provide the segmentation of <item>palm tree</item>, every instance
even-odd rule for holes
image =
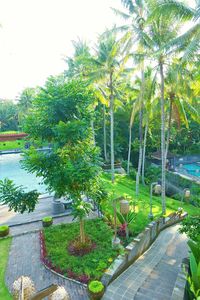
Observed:
[[[146,2],[142,0],[141,1],[133,0],[121,0],[122,4],[128,11],[125,13],[116,9],[113,9],[114,12],[125,20],[130,21],[129,24],[118,27],[117,30],[118,31],[126,32],[123,38],[126,42],[124,49],[129,52],[132,50],[133,51],[133,47],[137,42],[137,49],[138,50],[134,51],[135,55],[134,56],[139,66],[141,74],[141,87],[139,99],[139,138],[140,142],[139,151],[138,167],[136,179],[136,196],[140,195],[139,194],[139,182],[141,170],[142,162],[143,140],[143,107],[144,109],[143,101],[145,80],[144,75],[145,66],[144,61],[144,55],[146,44],[146,38],[144,34],[144,30],[145,20],[147,16],[148,12],[148,8]],[[131,141],[131,135],[133,115],[131,119],[129,127],[129,139],[128,162],[127,170],[129,174],[130,167]]]
[[[173,53],[177,52],[177,48],[173,47],[172,49],[169,49],[168,44],[173,42],[177,36],[178,31],[179,27],[177,23],[171,21],[170,18],[164,18],[164,17],[152,19],[151,14],[149,18],[151,22],[148,28],[148,39],[149,47],[150,51],[149,51],[151,59],[156,63],[160,74],[160,97],[161,119],[161,150],[162,170],[162,174],[161,178],[162,184],[162,213],[165,214],[166,212],[165,189],[165,169],[166,165],[165,154],[165,123],[166,119],[165,112],[165,84],[164,71],[164,67],[168,60],[170,64],[170,59]],[[150,3],[150,9],[152,12],[154,7],[157,1],[153,1],[154,4]]]
[[[101,91],[105,100],[107,97],[107,102],[109,103],[110,121],[110,147],[111,169],[111,178],[114,183],[114,115],[115,99],[118,95],[117,90],[117,85],[119,78],[123,71],[127,59],[126,56],[121,57],[122,52],[121,49],[121,43],[117,41],[115,32],[106,31],[102,36],[100,36],[98,45],[96,51],[96,56],[92,61],[94,69],[89,75],[92,80],[95,81],[98,87],[99,91]]]
[[[165,158],[166,160],[169,146],[171,128],[173,119],[177,124],[179,128],[181,124],[185,124],[186,128],[188,128],[188,123],[187,114],[189,114],[195,121],[199,122],[200,118],[198,112],[192,103],[192,101],[195,97],[194,91],[192,90],[191,83],[193,80],[193,69],[190,71],[186,64],[181,64],[181,59],[175,59],[168,71],[166,75],[166,98],[169,99],[169,109],[168,124],[167,133]]]
[[[185,61],[189,60],[192,61],[197,54],[200,48],[200,1],[196,0],[196,5],[194,9],[186,3],[181,1],[173,0],[161,0],[156,7],[152,15],[153,19],[155,16],[160,17],[162,16],[166,18],[171,18],[172,16],[176,22],[178,17],[182,21],[188,21],[188,20],[192,22],[192,26],[184,33],[179,36],[170,43],[169,44],[170,47],[174,45],[179,47],[182,52],[183,50],[183,60]]]

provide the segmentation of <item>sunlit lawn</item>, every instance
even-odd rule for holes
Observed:
[[[139,197],[136,203],[136,208],[137,216],[136,220],[130,227],[135,235],[142,231],[149,222],[148,216],[149,212],[149,205],[150,195],[148,186],[144,187],[145,186],[140,185],[140,190]],[[125,175],[116,175],[115,182],[113,185],[111,182],[109,174],[103,174],[103,178],[107,191],[113,193],[113,198],[116,198],[125,194],[127,194],[132,200],[136,200],[135,193],[135,181],[131,179]],[[166,197],[166,208],[167,206],[166,213],[167,215],[177,210],[180,206],[184,208],[189,214],[194,215],[200,214],[200,208],[198,208],[186,203],[182,203],[179,201]],[[161,197],[159,196],[153,196],[153,209],[154,219],[158,218],[162,214]],[[112,200],[106,208],[109,212],[113,214]]]
[[[5,300],[11,300],[12,298],[9,293],[7,287],[6,289],[4,278],[5,280],[5,275],[7,263],[9,252],[9,250],[11,242],[11,238],[7,238],[5,239],[0,239],[0,299]]]
[[[8,141],[0,142],[0,151],[3,151],[16,149],[20,149],[24,148],[25,141],[23,140],[18,140],[14,141]]]

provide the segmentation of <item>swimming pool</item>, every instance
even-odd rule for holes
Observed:
[[[42,180],[34,174],[29,173],[23,169],[22,168],[20,162],[22,158],[21,154],[17,153],[19,154],[6,154],[0,155],[0,179],[8,178],[12,180],[15,184],[20,185],[21,185],[27,189],[28,190],[26,191],[35,189],[39,192],[43,194],[47,192],[46,188],[44,184],[42,184]]]
[[[183,165],[183,169],[189,174],[193,176],[200,177],[200,165],[196,163],[192,163],[190,164],[185,164]]]

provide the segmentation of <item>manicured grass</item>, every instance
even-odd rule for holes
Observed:
[[[83,277],[88,275],[90,279],[100,279],[104,271],[111,263],[113,259],[117,256],[118,252],[112,249],[111,244],[111,240],[113,236],[113,232],[110,227],[100,219],[93,220],[89,220],[85,221],[85,228],[86,234],[96,246],[91,252],[82,256],[77,256],[71,255],[68,251],[68,247],[71,241],[75,240],[79,235],[79,223],[65,224],[51,227],[43,230],[44,234],[47,256],[51,261],[56,268],[60,268],[63,274],[70,277],[78,279],[77,276]]]
[[[136,201],[136,210],[137,216],[136,220],[130,227],[134,235],[135,235],[142,231],[149,222],[148,216],[149,212],[149,202],[150,198],[149,187],[145,187],[140,184],[140,192],[139,197],[137,201],[136,200],[135,191],[135,181],[129,177],[125,175],[116,175],[115,183],[112,185],[109,174],[104,174],[103,178],[106,190],[113,194],[113,198],[116,198],[125,194],[127,194],[132,199]],[[179,201],[166,197],[166,208],[167,206],[166,213],[167,215],[175,211],[177,211],[178,207],[181,207],[191,215],[195,215],[200,214],[200,208],[198,208],[186,203],[182,203]],[[162,215],[161,198],[157,196],[153,196],[153,212],[155,219]],[[109,204],[103,204],[103,209],[113,215],[112,199]]]
[[[9,250],[11,242],[11,238],[7,238],[5,239],[0,239],[0,299],[5,300],[11,300],[12,298],[9,293],[4,281],[6,268],[7,264],[8,257],[9,253]]]
[[[24,148],[25,141],[23,140],[18,140],[14,141],[8,141],[0,142],[0,151],[5,151],[9,150],[20,149]]]

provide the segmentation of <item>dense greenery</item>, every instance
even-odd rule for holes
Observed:
[[[0,239],[0,253],[1,257],[0,262],[0,299],[9,300],[13,299],[12,298],[9,293],[7,288],[4,282],[5,275],[8,258],[10,245],[11,245],[11,239],[9,238],[5,238],[7,239]]]
[[[134,236],[141,232],[149,222],[148,216],[149,212],[149,206],[150,194],[149,187],[140,186],[141,194],[136,202],[135,191],[132,189],[136,182],[127,176],[123,175],[116,175],[116,180],[114,185],[111,183],[109,175],[105,174],[103,177],[104,182],[104,186],[107,191],[110,195],[111,199],[114,198],[120,197],[123,195],[130,197],[130,201],[136,204],[135,210],[137,214],[135,222],[131,223],[129,227],[131,232]],[[113,220],[113,206],[112,201],[106,200],[102,202],[102,209],[105,214],[106,220]],[[175,211],[177,211],[181,204],[180,201],[175,200],[170,198],[166,198],[166,213],[167,215]],[[161,204],[161,200],[160,196],[153,196],[153,213],[155,218],[161,217],[162,213]],[[189,215],[193,215],[200,214],[200,208],[195,207],[187,203],[182,204],[184,210],[188,212]],[[119,202],[118,207],[119,209]]]
[[[7,179],[1,180],[0,181],[0,203],[3,205],[8,205],[9,210],[13,210],[22,214],[26,211],[29,212],[33,212],[38,201],[39,193],[35,190],[34,190],[27,192],[24,190],[22,186],[16,186],[13,182],[13,181],[6,178]]]
[[[63,224],[58,226],[54,226],[50,228],[44,230],[44,235],[46,248],[48,257],[56,268],[60,269],[60,270],[64,275],[81,280],[85,274],[87,280],[92,279],[100,279],[105,269],[110,265],[112,261],[116,256],[117,252],[111,248],[111,240],[113,235],[113,231],[100,219],[93,220],[89,220],[85,222],[85,230],[87,235],[92,241],[95,245],[95,248],[89,253],[84,255],[84,257],[76,256],[69,254],[68,249],[70,242],[74,240],[77,236],[79,232],[79,223]]]

